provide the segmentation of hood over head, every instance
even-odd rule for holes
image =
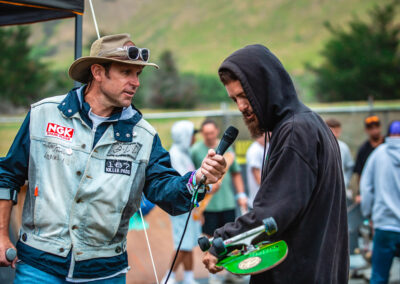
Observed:
[[[394,165],[400,167],[400,137],[388,137],[385,140],[385,144],[386,142],[387,146],[386,150],[388,154]]]
[[[178,146],[181,150],[186,151],[188,151],[191,145],[192,138],[194,133],[194,124],[190,121],[186,120],[182,120],[174,123],[171,129],[171,134],[173,142],[173,146],[174,145]]]
[[[260,123],[260,127],[264,130],[272,131],[276,125],[288,115],[299,111],[303,108],[306,108],[298,99],[294,86],[290,77],[278,59],[269,49],[262,45],[257,44],[255,45],[250,45],[238,50],[228,57],[221,65],[218,70],[227,69],[233,72],[239,79],[253,109]]]

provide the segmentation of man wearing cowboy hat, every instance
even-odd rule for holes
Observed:
[[[168,152],[161,145],[160,138],[152,126],[142,118],[142,114],[132,105],[132,100],[139,86],[139,75],[145,66],[159,67],[149,61],[149,50],[135,46],[127,34],[101,37],[92,44],[90,56],[78,59],[70,67],[69,76],[85,85],[72,90],[66,95],[48,98],[33,104],[14,141],[7,156],[0,161],[0,265],[17,267],[15,283],[54,283],[95,281],[95,283],[125,283],[125,273],[129,270],[126,248],[126,238],[130,217],[138,210],[142,194],[172,215],[181,214],[189,210],[194,186],[205,175],[209,184],[215,183],[221,176],[225,167],[225,160],[211,150],[203,161],[201,168],[181,177],[171,166]],[[14,247],[7,236],[11,206],[16,203],[16,193],[26,180],[30,181],[24,206],[20,235],[16,246],[20,262],[16,265],[16,258],[12,263],[5,259],[5,249]]]

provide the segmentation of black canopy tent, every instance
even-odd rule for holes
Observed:
[[[82,17],[84,10],[84,0],[38,0],[16,1],[4,1],[0,0],[0,26],[10,25],[27,24],[56,19],[75,17],[75,59],[76,59],[82,56]]]
[[[27,24],[54,19],[73,17],[76,15],[83,15],[84,7],[84,0],[70,0],[66,1],[58,0],[30,0],[28,1],[0,1],[0,26],[4,25]]]

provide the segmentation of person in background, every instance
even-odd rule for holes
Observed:
[[[264,155],[268,150],[268,142],[265,148],[265,132],[262,135],[255,139],[255,140],[248,149],[246,153],[246,165],[247,181],[249,196],[249,204],[252,209],[253,206],[253,202],[258,190],[261,183],[261,178]]]
[[[174,123],[171,129],[171,134],[173,142],[169,152],[171,157],[171,163],[173,168],[183,175],[189,171],[193,171],[195,167],[191,159],[189,151],[191,146],[195,140],[195,132],[194,125],[192,122],[185,120]],[[183,284],[196,284],[193,273],[193,250],[197,245],[197,239],[201,232],[201,226],[200,222],[196,221],[191,217],[188,223],[187,229],[181,245],[180,251],[178,255],[172,272],[168,281],[168,284],[172,284],[176,283],[175,274],[181,264],[183,265],[184,271],[184,277]],[[179,244],[186,221],[189,213],[176,216],[171,216],[173,234],[174,248],[176,250]],[[168,271],[161,283],[164,284],[168,273]],[[175,250],[174,252],[173,256],[175,256]]]
[[[391,265],[397,249],[400,247],[400,120],[392,122],[389,127],[388,136],[385,140],[369,157],[361,176],[360,186],[361,198],[361,206],[362,212],[365,217],[372,217],[373,226],[375,231],[373,239],[372,268],[371,284],[382,283],[388,283]]]
[[[328,126],[338,141],[339,146],[341,155],[343,173],[345,186],[347,190],[348,189],[352,174],[353,174],[354,162],[349,148],[347,144],[341,140],[339,140],[340,137],[342,132],[341,123],[337,120],[333,118],[330,118],[325,121]]]
[[[348,224],[350,256],[350,270],[356,274],[357,269],[362,267],[366,265],[364,260],[361,254],[355,253],[355,251],[359,249],[359,229],[361,224],[363,220],[361,212],[359,203],[354,203],[354,198],[353,191],[349,187],[350,181],[353,173],[354,163],[350,150],[347,144],[339,139],[341,135],[342,131],[341,124],[338,120],[333,118],[330,118],[325,121],[328,126],[336,138],[340,149],[344,182],[346,190],[348,215]]]
[[[239,205],[242,211],[247,211],[247,198],[244,189],[244,185],[239,166],[235,159],[227,171],[219,186],[219,189],[215,192],[215,186],[213,189],[214,194],[211,200],[208,204],[204,212],[204,223],[202,229],[203,233],[209,236],[211,236],[216,229],[223,226],[227,223],[235,221],[235,208]],[[218,137],[220,132],[216,122],[212,120],[205,120],[201,126],[201,133],[203,137],[203,141],[200,141],[193,145],[191,149],[191,156],[196,168],[199,163],[200,165],[202,155],[212,149],[216,149],[218,145],[219,141]],[[220,283],[223,281],[216,275],[210,274],[209,283]],[[232,182],[236,190],[236,198],[233,190],[232,189]],[[227,152],[233,153],[232,148],[228,148]]]
[[[379,117],[375,115],[365,117],[364,123],[365,127],[365,131],[368,136],[368,140],[363,143],[360,147],[357,154],[356,161],[354,168],[354,172],[358,177],[358,182],[360,182],[361,174],[364,167],[366,161],[368,157],[375,148],[384,142],[384,139],[381,133],[381,123]]]

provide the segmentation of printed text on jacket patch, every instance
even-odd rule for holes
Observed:
[[[106,159],[105,166],[105,172],[108,173],[118,174],[131,175],[132,162],[131,161],[121,160]]]
[[[61,126],[54,123],[48,123],[46,130],[47,137],[48,136],[52,136],[60,138],[64,140],[69,141],[72,139],[74,133],[74,129],[72,128]]]

